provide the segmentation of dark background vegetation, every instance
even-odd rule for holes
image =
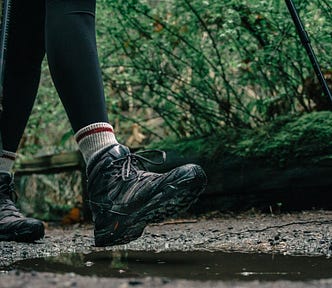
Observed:
[[[207,154],[212,157],[220,147],[243,157],[270,157],[277,163],[312,153],[331,153],[331,105],[328,99],[321,91],[308,58],[302,46],[284,1],[274,0],[259,1],[249,0],[166,0],[98,0],[97,33],[100,61],[103,74],[109,116],[119,139],[130,146],[171,146]],[[77,149],[72,137],[72,132],[66,116],[52,83],[45,60],[39,94],[21,144],[20,159]],[[296,4],[325,76],[331,84],[332,78],[332,8],[329,0],[299,1],[295,0]],[[32,176],[30,181],[23,177],[20,181],[21,187],[28,195],[30,190],[42,190],[40,203],[45,203],[46,191],[56,192],[55,198],[40,206],[74,205],[79,199],[80,192],[78,174],[71,175]],[[310,152],[304,149],[300,144],[306,144]]]

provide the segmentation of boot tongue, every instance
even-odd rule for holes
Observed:
[[[115,146],[114,146],[109,150],[104,155],[101,159],[103,159],[105,157],[111,157],[113,161],[114,160],[121,158],[129,154],[130,153],[129,148],[123,145],[117,145]]]
[[[90,162],[88,163],[87,168],[88,175],[90,174],[96,164],[101,162],[106,159],[111,159],[111,161],[113,161],[123,157],[129,154],[130,154],[130,152],[129,148],[123,145],[119,144],[115,144],[115,145],[110,146],[103,149],[97,153],[96,154]]]

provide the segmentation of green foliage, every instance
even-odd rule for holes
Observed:
[[[179,138],[194,136],[209,135],[227,127],[245,128],[254,127],[270,121],[281,115],[286,115],[303,111],[312,111],[313,102],[304,92],[305,79],[313,74],[311,66],[304,49],[301,45],[288,11],[283,1],[205,1],[193,0],[147,1],[139,0],[120,1],[104,0],[99,3],[100,12],[99,25],[105,28],[98,33],[105,78],[110,88],[124,102],[131,102],[134,107],[152,108],[156,115],[162,117],[170,133]],[[330,4],[326,1],[296,2],[319,56],[319,60],[325,70],[330,70],[332,42],[330,37],[331,17]],[[144,125],[146,114],[136,115],[131,120]]]
[[[16,188],[19,195],[19,205],[22,211],[27,215],[48,221],[60,221],[69,211],[73,207],[82,207],[82,183],[80,171],[75,171],[73,172],[66,172],[48,175],[41,175],[33,174],[35,175],[22,176],[16,179]]]
[[[171,136],[180,139],[212,135],[228,128],[252,128],[269,122],[279,116],[295,114],[299,112],[311,112],[314,108],[314,101],[306,94],[305,81],[313,72],[310,63],[295,31],[294,25],[283,1],[243,1],[235,0],[229,1],[171,0],[167,1],[145,0],[99,0],[97,8],[97,37],[101,67],[103,72],[107,105],[111,122],[115,124],[120,142],[126,140],[131,132],[131,123],[137,123],[144,127],[147,141]],[[61,150],[76,149],[69,123],[52,83],[45,60],[38,97],[21,145],[23,155],[52,153]],[[329,1],[295,1],[324,71],[331,70],[332,44],[330,33],[332,17]],[[150,122],[158,119],[163,119],[157,128]]]
[[[53,85],[51,77],[48,68],[46,59],[42,67],[42,72],[38,94],[27,126],[21,142],[21,148],[18,152],[26,157],[31,158],[32,155],[36,156],[36,155],[56,153],[64,149],[70,150],[76,143],[64,141],[70,137],[65,138],[68,133],[72,134],[69,122],[64,109]]]

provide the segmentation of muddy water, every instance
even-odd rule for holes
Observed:
[[[282,255],[250,254],[213,252],[165,252],[157,253],[153,252],[127,251],[109,251],[105,252],[96,252],[88,254],[67,254],[54,257],[40,258],[24,260],[17,262],[10,266],[8,270],[15,269],[25,271],[30,271],[64,273],[69,273],[71,272],[82,275],[105,277],[145,277],[149,276],[160,277],[165,277],[173,279],[206,280],[266,280],[270,281],[279,280],[297,280],[305,281],[328,278],[332,278],[332,259],[328,259],[324,257],[282,256]]]

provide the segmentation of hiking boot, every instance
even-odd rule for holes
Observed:
[[[206,186],[206,175],[200,166],[192,164],[185,165],[174,169],[167,173],[161,174],[146,171],[143,162],[147,162],[151,164],[163,164],[165,160],[165,152],[157,150],[144,151],[132,154],[126,146],[117,144],[109,147],[100,152],[89,164],[87,168],[89,201],[95,226],[94,233],[96,246],[104,246],[124,244],[136,239],[141,236],[147,224],[163,221],[167,218],[176,216],[189,208],[204,190]],[[157,152],[163,154],[163,162],[156,163],[142,156],[149,152]]]
[[[0,241],[8,241],[29,242],[33,242],[44,237],[44,227],[42,222],[38,220],[24,217],[15,206],[14,202],[17,198],[14,188],[13,178],[11,174],[2,172],[0,175]]]

